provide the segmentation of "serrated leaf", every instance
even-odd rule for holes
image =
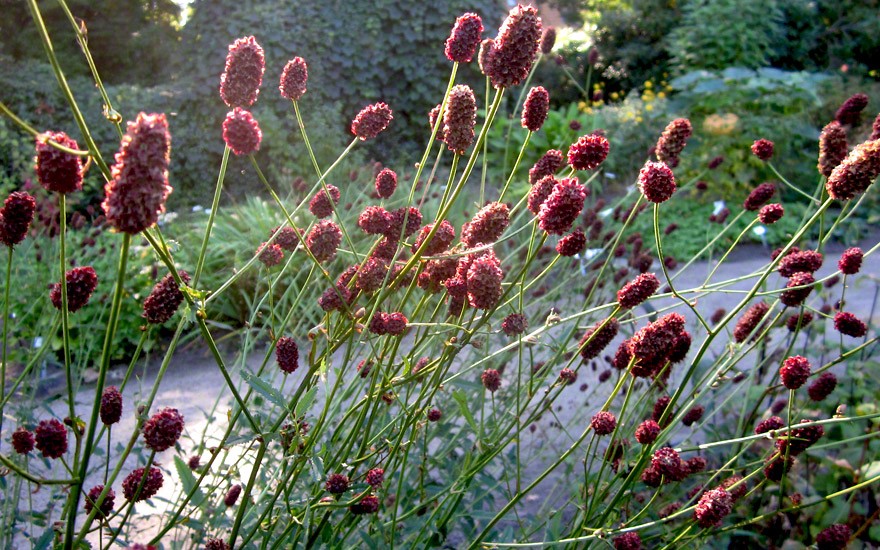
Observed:
[[[184,490],[188,495],[195,487],[196,489],[191,500],[191,504],[197,507],[201,505],[204,502],[205,496],[201,489],[196,488],[197,486],[197,481],[190,468],[179,456],[175,456],[174,459],[175,467]]]
[[[286,403],[282,394],[267,381],[257,376],[246,369],[242,369],[241,373],[243,378],[251,387],[255,391],[276,405],[286,409]]]
[[[318,389],[315,385],[301,397],[295,405],[295,416],[299,418],[305,415],[313,404],[317,394]]]
[[[475,433],[479,430],[473,416],[468,408],[466,394],[461,390],[457,390],[453,392],[452,396],[457,403],[464,417]]]

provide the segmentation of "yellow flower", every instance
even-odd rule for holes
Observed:
[[[618,92],[612,92],[610,96],[612,100],[616,100],[620,97],[619,96]]]
[[[665,98],[666,96],[665,92],[661,92],[663,91],[657,93],[657,97],[661,99]]]
[[[641,116],[637,116],[635,119],[635,122],[640,123],[644,120],[643,119]]]
[[[644,83],[644,87],[647,89],[648,89],[652,88],[653,84],[650,80]]]
[[[644,107],[644,108],[646,111],[650,111],[649,112],[653,110],[653,105],[649,104]]]

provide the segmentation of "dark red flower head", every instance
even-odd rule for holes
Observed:
[[[447,220],[443,220],[428,245],[426,246],[423,254],[429,256],[440,254],[448,250],[455,238],[455,230],[453,225]],[[425,239],[427,239],[435,224],[428,224],[420,230],[410,251],[414,253],[421,247]]]
[[[586,188],[578,182],[577,178],[565,178],[555,184],[552,191],[546,201],[542,204],[538,215],[539,227],[550,234],[561,235],[569,231],[572,225],[577,219],[582,210],[588,193]]]
[[[615,550],[641,550],[642,544],[640,537],[637,532],[632,531],[630,532],[624,533],[614,538],[613,543]]]
[[[801,272],[812,273],[818,270],[823,265],[823,255],[817,251],[807,250],[791,251],[781,259],[777,267],[778,271],[782,277],[788,278],[797,273]]]
[[[635,437],[638,442],[643,445],[648,445],[654,442],[660,433],[661,429],[658,423],[651,419],[649,419],[642,422],[637,428],[635,432]]]
[[[776,191],[776,187],[771,183],[762,183],[750,192],[743,205],[744,209],[748,211],[754,211],[758,210],[772,198]]]
[[[473,307],[479,309],[490,309],[498,303],[503,293],[502,286],[503,272],[499,261],[494,253],[490,250],[473,260],[468,269],[466,278],[468,302]]]
[[[449,149],[462,156],[474,141],[474,127],[476,119],[476,100],[472,89],[467,85],[455,85],[451,90],[448,99],[446,110],[444,114],[443,139]]]
[[[769,310],[769,305],[764,302],[758,302],[750,307],[740,318],[737,322],[734,329],[734,338],[737,343],[742,343],[755,331]]]
[[[284,251],[293,252],[296,248],[300,241],[301,231],[289,226],[284,226],[280,231],[274,240],[274,244],[278,244]],[[275,234],[279,228],[277,227],[271,231],[270,236]]]
[[[841,256],[838,263],[838,267],[842,274],[853,275],[858,273],[861,267],[863,258],[863,253],[861,249],[857,247],[853,247],[846,250]]]
[[[397,185],[397,174],[393,171],[387,168],[385,168],[379,172],[375,180],[375,188],[377,193],[380,198],[388,198],[395,192]]]
[[[513,313],[505,317],[502,322],[502,330],[506,336],[515,336],[524,333],[528,327],[527,319],[525,315],[517,313]]]
[[[818,169],[821,175],[830,177],[834,169],[846,158],[848,149],[846,131],[842,125],[836,121],[833,121],[825,126],[819,136],[819,150]]]
[[[481,376],[481,381],[483,385],[489,392],[493,393],[500,388],[501,376],[498,370],[492,369],[486,369]]]
[[[852,536],[851,529],[845,524],[837,523],[826,528],[817,535],[816,540],[818,550],[845,550],[848,546],[849,540]]]
[[[530,89],[529,93],[524,104],[521,120],[522,127],[527,129],[532,132],[539,131],[546,119],[549,111],[549,94],[545,88],[538,86]]]
[[[593,416],[591,420],[591,426],[597,436],[602,436],[612,434],[616,426],[616,418],[613,413],[606,411],[600,411]]]
[[[24,192],[14,192],[4,201],[4,205],[0,212],[0,242],[9,247],[13,247],[23,241],[27,234],[34,216],[36,205],[35,199],[30,195]]]
[[[617,294],[618,303],[622,309],[631,309],[641,304],[656,292],[661,283],[653,273],[646,273],[638,276],[633,280],[629,282],[620,289]]]
[[[115,492],[110,488],[102,501],[99,510],[100,512],[99,517],[107,518],[111,514],[114,507],[115,497]],[[86,513],[90,513],[104,489],[104,485],[97,485],[89,490],[85,503],[85,509]]]
[[[389,213],[389,223],[384,234],[390,240],[397,242],[401,237],[401,232],[404,238],[408,237],[416,233],[421,226],[422,219],[422,215],[419,209],[415,207],[401,207]]]
[[[877,116],[876,116],[872,125],[872,132],[868,139],[870,141],[872,141],[880,139],[880,114],[879,112]]]
[[[732,510],[733,500],[729,492],[724,489],[716,488],[705,492],[701,497],[694,511],[694,517],[700,527],[707,528],[711,528],[720,525],[722,521]]]
[[[224,540],[217,538],[213,538],[207,540],[205,544],[205,550],[230,550],[230,546]]]
[[[547,175],[532,186],[528,193],[527,204],[528,209],[536,216],[540,214],[542,205],[546,202],[555,187],[560,181],[553,175]]]
[[[134,122],[129,122],[112,170],[112,180],[105,185],[105,197],[102,207],[109,223],[119,231],[133,235],[154,225],[165,210],[165,203],[172,189],[168,182],[168,167],[170,160],[170,136],[165,115],[139,113]]]
[[[554,47],[556,39],[556,30],[553,26],[544,27],[539,46],[541,53],[545,55],[549,55]]]
[[[267,267],[278,265],[282,262],[284,256],[282,247],[276,243],[263,242],[257,250],[258,259]]]
[[[335,258],[338,247],[342,239],[342,233],[339,227],[333,222],[329,220],[319,220],[313,227],[306,238],[306,246],[318,262],[323,263],[328,262]]]
[[[379,507],[379,499],[374,495],[367,495],[359,501],[349,506],[349,511],[354,515],[365,515],[378,513]]]
[[[663,447],[654,451],[651,460],[651,466],[661,474],[671,479],[676,479],[680,477],[683,466],[679,453],[670,447]]]
[[[805,328],[813,321],[813,314],[808,311],[804,311],[800,314],[795,314],[789,317],[786,321],[786,327],[791,332]]]
[[[774,149],[774,144],[772,141],[765,139],[760,139],[755,141],[751,147],[752,153],[758,158],[763,161],[766,161],[773,157]]]
[[[805,357],[799,356],[793,356],[786,359],[780,369],[780,378],[784,386],[789,389],[795,390],[801,387],[809,377],[811,372],[811,366],[809,362]]]
[[[330,474],[325,483],[325,489],[332,494],[341,494],[348,490],[350,485],[350,481],[347,475],[335,473],[337,474]]]
[[[121,418],[123,407],[123,399],[119,389],[115,386],[108,386],[103,390],[101,400],[99,411],[101,420],[104,425],[109,426],[118,422]]]
[[[286,64],[283,70],[280,81],[279,89],[282,97],[292,100],[298,101],[306,91],[306,87],[308,78],[308,70],[306,61],[300,57],[295,57]]]
[[[82,157],[62,151],[47,143],[50,140],[70,149],[79,150],[78,143],[63,132],[47,132],[36,136],[36,158],[35,166],[38,179],[43,187],[49,191],[65,194],[81,190],[83,179],[83,164]]]
[[[35,430],[35,447],[42,453],[43,457],[55,459],[59,458],[67,452],[68,445],[67,436],[67,430],[63,424],[57,419],[48,419],[40,422]]]
[[[808,387],[808,394],[811,400],[817,402],[823,401],[835,390],[837,383],[837,377],[832,373],[828,371],[825,371],[818,376]]]
[[[284,336],[278,339],[276,346],[276,359],[280,369],[286,373],[292,373],[299,367],[299,356],[298,347],[293,338]]]
[[[384,480],[384,469],[380,468],[373,468],[368,471],[365,477],[367,484],[374,488],[379,487],[383,484]]]
[[[550,149],[546,152],[533,166],[529,171],[529,181],[530,185],[534,185],[544,177],[556,174],[564,163],[564,156],[562,151]]]
[[[137,502],[149,499],[156,494],[163,484],[164,479],[161,470],[155,467],[150,467],[139,493],[137,491],[140,486],[145,473],[145,468],[138,468],[131,472],[123,481],[123,494],[126,500]],[[137,499],[134,498],[137,492]]]
[[[705,411],[704,407],[700,405],[696,405],[690,409],[686,412],[682,419],[682,423],[686,426],[690,426],[701,419]]]
[[[173,408],[164,408],[155,414],[145,422],[143,429],[143,434],[146,445],[154,451],[161,452],[175,445],[183,432],[184,424],[184,419],[177,409]]]
[[[474,13],[469,12],[458,17],[449,37],[446,42],[445,49],[446,58],[454,62],[463,63],[467,63],[471,61],[480,43],[481,35],[483,31],[483,25],[480,16]]]
[[[33,450],[35,443],[34,434],[23,427],[18,427],[13,433],[11,439],[12,445],[17,454],[26,454]]]
[[[831,197],[838,200],[848,200],[866,191],[869,186],[875,181],[880,173],[880,138],[857,145],[831,173],[826,183],[826,189]]]
[[[490,202],[474,215],[471,221],[463,226],[461,240],[467,247],[474,247],[480,244],[490,244],[498,240],[510,223],[510,210],[506,204],[498,202]]]
[[[238,39],[229,46],[226,62],[225,69],[221,76],[220,93],[222,99],[230,107],[247,107],[253,104],[257,99],[265,67],[265,59],[262,47],[258,44],[253,36]]]
[[[224,498],[224,503],[227,507],[231,507],[235,505],[240,495],[243,487],[239,484],[233,484],[229,489],[226,494]]]
[[[249,111],[236,107],[234,110],[229,112],[222,125],[223,131],[223,138],[227,146],[231,149],[233,153],[240,156],[245,155],[249,155],[259,150],[262,138],[262,133],[257,120],[253,117]]]
[[[836,314],[834,318],[834,325],[836,330],[842,334],[856,338],[860,338],[866,335],[867,331],[867,327],[865,323],[858,318],[853,314],[849,312],[845,312],[841,311]]]
[[[690,121],[685,118],[679,118],[674,120],[667,125],[660,137],[655,147],[655,153],[659,161],[664,163],[674,169],[679,163],[679,155],[686,145],[688,139],[692,133],[692,126]]]
[[[520,84],[527,78],[539,46],[542,29],[541,21],[537,14],[537,9],[531,6],[518,5],[512,9],[499,30],[499,32],[487,54],[486,64],[482,66],[486,75],[489,76],[492,86],[496,88],[509,88]]]
[[[361,140],[365,140],[374,139],[380,133],[387,128],[393,119],[392,111],[387,104],[380,102],[365,107],[361,110],[352,122],[351,127],[351,132]]]
[[[658,204],[664,202],[670,198],[676,189],[676,182],[672,171],[667,165],[662,162],[656,162],[648,161],[640,171],[638,179],[638,188],[648,201]]]
[[[867,106],[869,99],[867,95],[862,93],[858,93],[853,95],[843,102],[835,114],[836,121],[845,126],[857,126],[861,118],[861,113]]]
[[[812,291],[814,287],[815,280],[812,274],[802,272],[793,274],[786,286],[786,290],[781,293],[780,300],[784,305],[791,307],[797,306],[803,303]]]
[[[610,149],[609,141],[602,135],[596,133],[592,133],[580,137],[575,143],[570,146],[567,156],[569,165],[578,170],[593,170],[599,167],[606,158]]]
[[[334,206],[338,203],[341,197],[341,191],[335,186],[327,184],[325,189],[319,189],[310,201],[309,206],[309,211],[318,218],[325,218],[331,216],[334,210]]]
[[[169,320],[177,310],[184,300],[184,296],[172,274],[168,273],[153,288],[150,294],[143,303],[144,318],[151,324],[160,324]],[[179,271],[179,276],[184,283],[190,282],[190,277],[188,273],[184,271]]]
[[[442,412],[436,408],[432,408],[427,412],[427,417],[430,422],[435,422],[439,421],[442,417]]]
[[[754,433],[757,435],[770,432],[776,430],[778,430],[785,426],[784,422],[780,417],[776,416],[772,416],[760,422],[755,428]]]
[[[66,280],[67,292],[68,311],[72,313],[77,311],[87,304],[98,283],[98,278],[94,269],[90,266],[74,268],[68,271],[65,276]],[[60,283],[54,283],[51,285],[50,296],[51,302],[55,308],[60,310],[62,306],[62,300],[61,287]]]
[[[579,342],[580,354],[584,361],[588,361],[597,357],[611,342],[617,334],[619,329],[619,323],[617,319],[613,318],[609,318],[598,322],[588,329]]]
[[[781,204],[775,203],[764,205],[759,211],[758,216],[759,221],[764,224],[771,225],[783,217],[784,213],[784,208]]]
[[[586,246],[587,240],[586,236],[580,228],[576,228],[572,233],[561,238],[557,244],[556,249],[559,254],[564,257],[571,257],[583,252]]]

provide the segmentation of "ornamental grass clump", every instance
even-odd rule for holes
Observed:
[[[856,95],[843,104],[812,153],[819,181],[787,181],[780,153],[804,148],[780,126],[772,142],[732,129],[724,140],[684,117],[670,121],[650,152],[627,157],[627,133],[606,121],[617,106],[590,105],[592,116],[560,121],[549,102],[561,98],[544,77],[556,36],[533,7],[515,6],[497,31],[484,29],[492,13],[443,15],[449,27],[420,22],[450,80],[437,83],[405,68],[392,75],[305,63],[307,36],[297,36],[281,51],[257,18],[229,18],[244,32],[265,32],[259,42],[251,36],[200,54],[220,89],[204,104],[212,130],[201,137],[219,159],[219,173],[197,175],[216,184],[211,206],[181,222],[165,211],[171,187],[171,131],[188,123],[177,110],[116,119],[115,94],[104,94],[108,128],[90,130],[76,87],[70,88],[44,25],[34,27],[64,93],[45,98],[78,125],[42,132],[29,126],[25,112],[10,120],[35,139],[33,196],[14,189],[0,211],[0,237],[7,250],[0,391],[0,459],[4,486],[0,546],[207,548],[492,547],[844,547],[847,543],[874,544],[877,439],[875,241],[850,242],[850,229],[873,203],[880,142],[858,123],[866,100]],[[310,125],[327,110],[313,91],[331,76],[351,73],[338,82],[365,95],[346,144],[333,143]],[[394,105],[382,92],[399,86],[436,92],[420,106]],[[416,142],[401,143],[393,120],[421,119],[434,104]],[[361,38],[380,32],[406,42],[379,6]],[[612,75],[619,61],[591,49],[586,74]],[[681,212],[700,211],[719,199],[709,225],[692,224]],[[266,68],[276,77],[279,93],[257,103]],[[262,193],[229,188],[231,170],[261,186]],[[110,163],[91,136],[120,138]],[[309,161],[307,170],[281,161],[278,144]],[[722,194],[732,174],[750,193]],[[297,134],[279,137],[280,120],[296,119]],[[465,78],[474,57],[487,79]],[[702,156],[709,146],[741,149]],[[90,50],[77,22],[80,49]],[[633,133],[654,134],[632,122]],[[688,257],[683,244],[703,251]],[[561,66],[573,76],[583,67]]]

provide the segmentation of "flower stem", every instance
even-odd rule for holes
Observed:
[[[204,265],[208,244],[219,205],[222,188],[227,168],[230,151],[228,144],[224,150],[220,170],[216,184],[211,209],[206,227],[200,252],[198,259],[195,273],[193,277],[192,287],[197,288]]]

